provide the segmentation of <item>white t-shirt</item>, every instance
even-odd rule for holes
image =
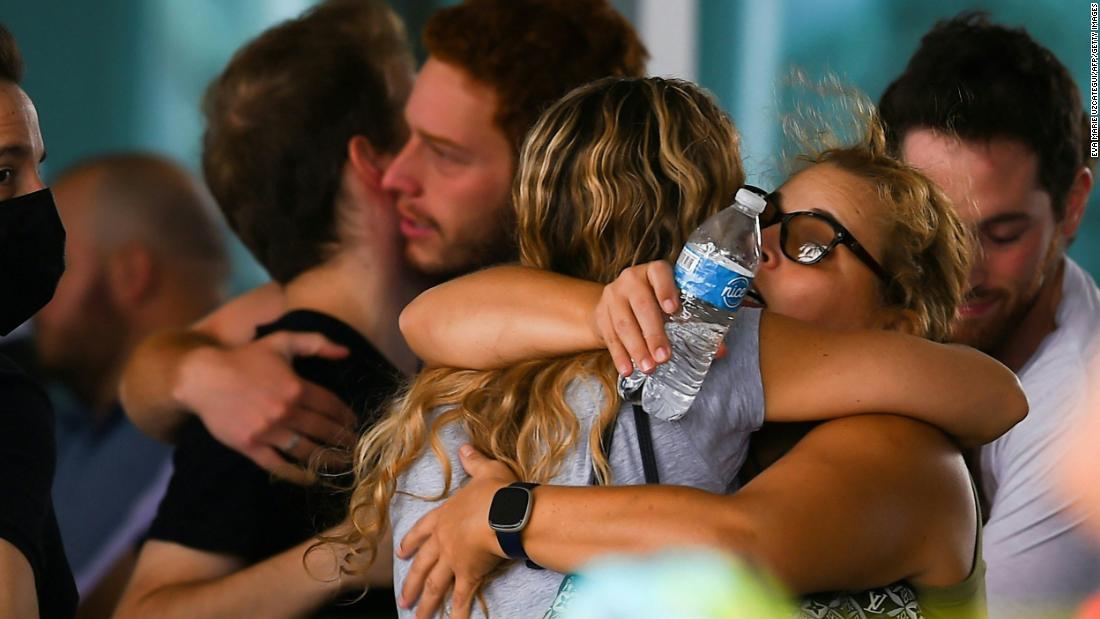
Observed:
[[[983,554],[987,565],[987,594],[990,619],[1057,616],[1046,613],[1069,613],[1090,594],[1100,589],[1100,550],[1081,525],[1083,516],[1078,505],[1060,489],[1055,481],[1063,464],[1067,437],[1079,427],[1077,405],[1082,398],[1087,364],[1100,341],[1100,291],[1092,278],[1067,256],[1065,267],[1062,297],[1056,316],[1056,325],[1018,374],[1031,407],[1028,416],[1003,436],[980,450],[984,487],[991,504],[990,518],[984,530]]]

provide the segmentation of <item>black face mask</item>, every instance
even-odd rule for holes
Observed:
[[[24,322],[50,301],[64,269],[65,232],[49,188],[0,202],[0,335],[6,335]]]

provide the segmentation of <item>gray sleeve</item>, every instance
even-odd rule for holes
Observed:
[[[509,562],[499,575],[487,581],[481,592],[492,611],[489,619],[504,619],[512,617],[541,617],[552,602],[563,575],[551,570],[533,570],[518,562]],[[411,466],[398,479],[398,491],[389,505],[394,540],[397,544],[424,515],[440,505],[443,500],[432,500],[443,491],[445,479],[443,468],[434,451],[426,446]],[[463,423],[453,422],[442,427],[438,433],[451,468],[451,493],[470,480],[457,457],[458,447],[471,441]],[[403,559],[394,556],[394,583],[395,595],[400,592],[411,568],[413,559]],[[411,619],[416,609],[397,609],[400,619]],[[487,619],[476,602],[471,616],[475,619]],[[451,616],[448,607],[438,617]],[[442,409],[436,409],[429,420],[439,413]],[[562,479],[555,477],[553,483],[560,483]],[[449,598],[444,606],[449,606]]]
[[[448,497],[449,493],[441,499],[433,500],[443,492],[446,480],[442,466],[434,451],[425,446],[413,464],[400,475],[397,482],[397,490],[389,506],[393,539],[398,542],[407,534],[419,519],[438,506]],[[451,468],[450,489],[451,493],[466,482],[468,478],[457,456],[458,447],[470,440],[461,423],[450,423],[440,429],[439,436]],[[405,560],[394,556],[394,593],[399,593],[412,565],[412,559]],[[399,616],[403,619],[414,617],[414,610],[399,610]],[[440,408],[433,411],[425,421],[429,424],[444,409]]]
[[[721,479],[731,480],[743,462],[750,433],[760,428],[764,420],[764,399],[760,365],[759,342],[761,309],[741,308],[725,340],[727,354],[712,365],[690,410],[677,424]]]

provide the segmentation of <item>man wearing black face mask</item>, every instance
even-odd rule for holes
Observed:
[[[6,358],[0,356],[0,617],[73,617],[76,606],[76,589],[62,546],[50,495],[54,464],[53,412],[43,391]],[[64,268],[64,232],[51,195],[39,176],[38,167],[45,155],[35,107],[18,84],[23,65],[11,34],[0,24],[0,335],[7,335],[49,301]]]

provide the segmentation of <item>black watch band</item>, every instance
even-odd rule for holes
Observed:
[[[494,531],[502,551],[510,558],[516,560],[524,560],[530,569],[543,569],[529,559],[522,543],[522,531],[526,527],[533,503],[531,491],[540,484],[525,482],[516,482],[497,491],[490,508],[489,521],[490,526]]]

